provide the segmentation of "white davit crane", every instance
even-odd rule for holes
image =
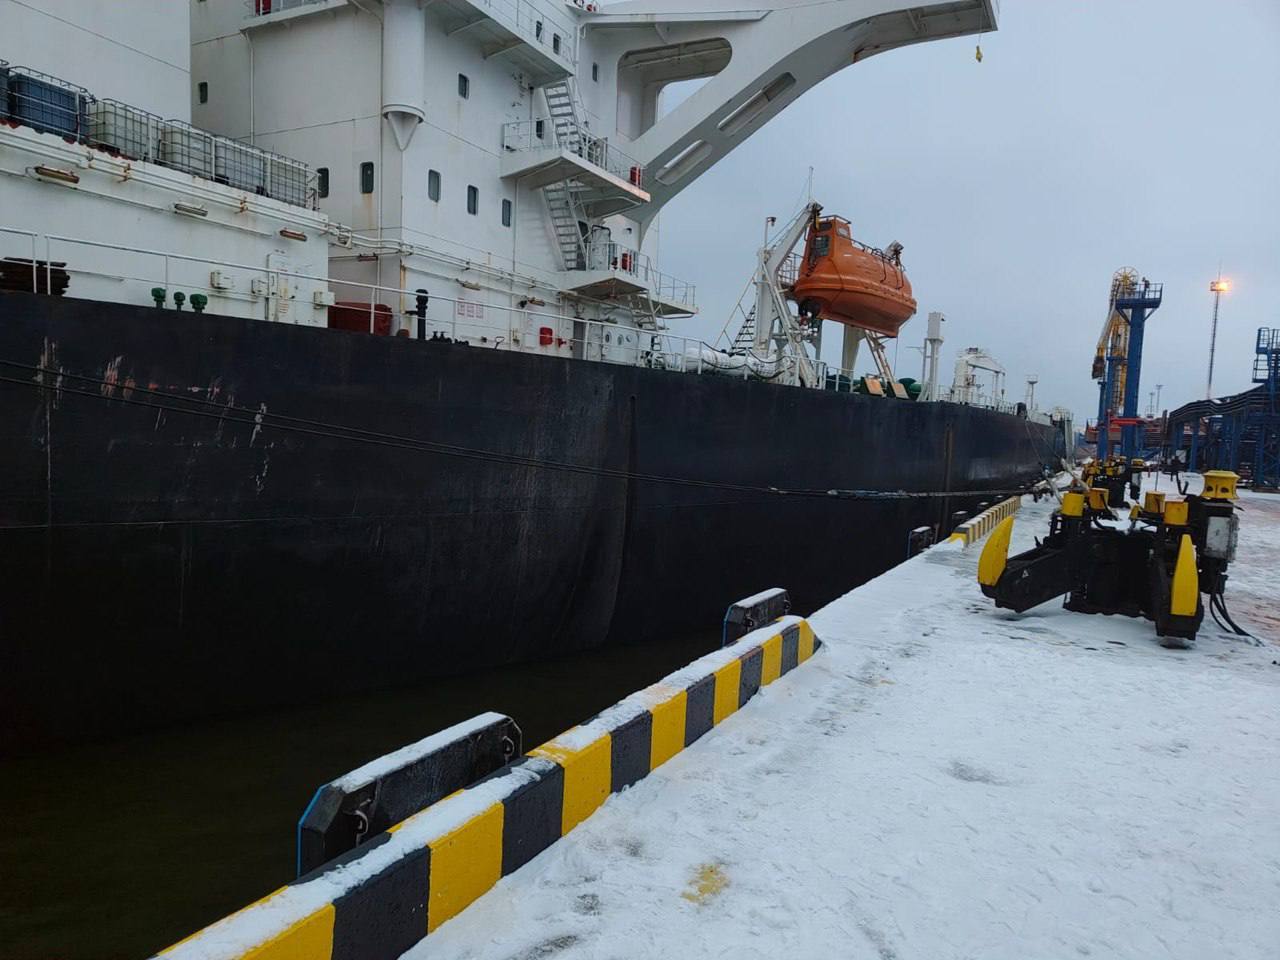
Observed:
[[[759,357],[768,357],[773,342],[790,347],[787,351],[796,361],[794,371],[796,381],[805,386],[818,386],[818,372],[804,347],[800,329],[784,295],[782,271],[792,252],[822,208],[815,202],[810,202],[777,234],[771,244],[767,242],[759,251],[756,278],[756,304],[753,312],[754,322],[753,352]]]
[[[805,345],[814,341],[816,356],[821,324],[802,325],[790,308],[786,290],[791,279],[787,275],[792,263],[792,253],[821,209],[821,204],[809,202],[770,239],[767,234],[763,246],[759,248],[755,272],[732,316],[742,316],[741,325],[727,353],[703,346],[699,348],[700,363],[728,372],[740,370],[764,379],[810,387],[821,387],[819,367]],[[750,300],[754,287],[754,303]]]

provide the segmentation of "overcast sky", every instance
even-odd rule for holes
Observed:
[[[1255,328],[1280,325],[1280,0],[1002,0],[999,32],[982,37],[983,62],[974,61],[975,38],[931,42],[889,52],[845,69],[808,93],[675,199],[663,214],[660,267],[698,285],[699,318],[673,323],[674,332],[711,338],[719,331],[751,273],[765,215],[789,218],[803,199],[808,167],[814,166],[815,200],[853,221],[855,236],[879,246],[899,239],[920,310],[902,333],[900,371],[918,377],[920,344],[927,311],[940,309],[947,317],[940,383],[949,384],[956,350],[975,344],[989,349],[1009,370],[1009,399],[1021,399],[1026,373],[1038,373],[1037,404],[1070,406],[1079,424],[1096,414],[1097,392],[1089,368],[1105,316],[1111,273],[1125,265],[1164,285],[1164,304],[1149,322],[1141,384],[1142,411],[1155,384],[1163,383],[1162,408],[1204,396],[1212,299],[1207,287],[1219,269],[1236,285],[1222,305],[1214,380],[1217,396],[1249,387]],[[823,358],[839,362],[839,337],[830,335]]]

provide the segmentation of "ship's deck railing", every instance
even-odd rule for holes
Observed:
[[[551,4],[539,4],[529,0],[466,0],[473,7],[487,11],[491,17],[514,32],[539,45],[548,48],[557,56],[571,63],[577,63],[577,29],[573,24],[560,19],[551,12],[555,7]]]
[[[696,285],[656,270],[649,256],[614,241],[598,240],[587,244],[584,263],[587,270],[611,270],[633,277],[636,283],[645,287],[653,298],[669,303],[685,305],[692,311],[696,306]]]
[[[42,133],[54,134],[128,160],[149,162],[251,193],[309,209],[318,206],[312,173],[305,163],[236,140],[212,134],[182,121],[165,119],[119,101],[95,98],[88,90],[41,72],[17,66],[1,67],[8,91],[7,101],[0,101],[0,120],[7,119]]]
[[[174,253],[116,243],[83,239],[0,226],[0,237],[20,238],[22,258],[13,244],[0,245],[0,279],[6,280],[5,289],[39,292],[62,289],[61,277],[95,278],[106,282],[115,294],[96,297],[111,302],[145,304],[153,287],[184,293],[188,303],[195,292],[210,298],[210,312],[218,315],[218,299],[254,304],[256,317],[264,319],[272,294],[253,291],[280,289],[271,279],[289,278],[334,291],[338,301],[368,304],[370,333],[389,307],[408,337],[417,337],[419,322],[415,309],[418,290],[337,278],[327,275]],[[748,363],[730,370],[709,360],[709,355],[728,356],[700,339],[524,307],[488,303],[483,300],[430,294],[422,326],[425,337],[440,336],[481,348],[534,352],[539,347],[552,346],[551,355],[697,374],[711,374],[749,379],[756,375]],[[117,259],[108,270],[89,267],[72,255],[77,247],[132,254],[131,263],[151,262],[154,269],[128,270]],[[861,375],[815,360],[819,388],[847,393]],[[1015,414],[1018,404],[948,391],[940,399]],[[250,283],[234,290],[212,286],[213,277],[225,269],[243,271],[268,283]],[[574,332],[566,338],[559,333],[571,321]],[[294,301],[296,310],[312,309],[311,303]],[[131,299],[121,297],[128,288],[140,294]],[[19,276],[31,278],[16,285],[12,280]]]
[[[401,303],[401,309],[391,308],[411,334],[416,336],[417,318],[413,311],[417,290],[343,279],[333,276],[181,254],[118,243],[85,239],[0,226],[0,237],[18,237],[21,248],[12,244],[0,245],[0,259],[5,262],[4,276],[31,276],[19,289],[41,292],[58,288],[57,275],[101,279],[123,294],[125,285],[142,294],[132,299],[104,295],[101,299],[142,305],[149,302],[152,287],[184,293],[188,303],[192,293],[204,294],[210,301],[209,313],[219,313],[218,300],[253,304],[261,317],[271,296],[253,292],[255,283],[244,283],[231,290],[212,286],[212,274],[230,269],[244,272],[256,280],[284,277],[328,286],[340,301],[351,299],[368,304],[372,332],[379,302]],[[703,341],[656,331],[622,327],[618,324],[578,319],[569,314],[488,303],[479,298],[451,297],[430,293],[426,331],[498,349],[524,348],[511,334],[536,341],[540,331],[527,332],[528,323],[573,321],[598,332],[599,344],[591,334],[582,339],[582,358],[621,361],[629,353],[637,364],[683,371],[685,354]],[[97,269],[74,255],[77,249],[132,255],[130,270],[123,269],[117,257],[110,270]],[[618,346],[613,334],[630,329],[644,339],[643,348]],[[154,264],[150,269],[131,267],[141,263]],[[296,309],[311,309],[310,303],[298,303]],[[690,363],[688,368],[701,372],[700,365]],[[489,321],[490,316],[502,317],[502,323]],[[76,296],[74,284],[68,292]]]
[[[576,63],[577,30],[572,24],[554,15],[555,3],[541,5],[531,0],[466,0],[467,4],[531,43],[549,49],[553,54],[570,63]],[[324,3],[328,0],[243,0],[247,18],[266,17],[286,11]]]
[[[247,283],[233,290],[212,286],[214,273],[230,269],[244,272],[257,279],[290,278],[334,291],[337,300],[368,305],[371,333],[379,313],[390,307],[401,329],[416,338],[419,321],[414,309],[418,290],[244,263],[0,226],[0,236],[18,237],[21,250],[11,242],[0,247],[8,289],[26,289],[35,292],[60,289],[59,275],[105,280],[115,292],[131,289],[138,295],[131,299],[108,295],[99,299],[138,304],[148,303],[152,287],[185,293],[188,304],[193,293],[205,294],[211,302],[210,313],[219,313],[218,300],[253,304],[256,316],[265,318],[271,293],[254,293],[257,284]],[[542,310],[484,302],[482,298],[452,297],[431,293],[423,323],[426,336],[439,335],[481,348],[532,351],[540,346],[553,346],[554,355],[693,373],[752,378],[750,364],[729,371],[707,360],[710,353],[726,356],[698,338],[681,337],[662,330],[648,330]],[[862,375],[815,360],[820,388],[847,393]],[[1015,414],[1018,405],[971,392],[945,391],[940,399]],[[96,269],[74,253],[79,249],[132,254],[128,269],[116,258],[108,269]],[[575,333],[565,338],[558,332],[571,320]],[[294,310],[313,310],[309,301],[295,302]],[[30,276],[18,286],[10,282],[17,276]],[[269,291],[277,287],[269,282],[259,287]]]
[[[777,277],[779,284],[783,287],[793,286],[797,280],[802,259],[802,255],[798,253],[792,253],[787,255],[779,266]]]
[[[244,4],[249,16],[266,16],[283,11],[325,2],[327,0],[244,0]]]
[[[638,187],[643,185],[644,166],[613,144],[607,138],[595,136],[582,125],[570,120],[542,119],[506,122],[502,128],[503,149],[509,151],[530,151],[556,149],[567,150],[586,162]]]
[[[1018,403],[994,398],[973,388],[953,388],[941,391],[940,400],[970,406],[980,407],[1004,413],[1017,413]]]
[[[111,292],[106,295],[83,291],[84,295],[111,302],[147,304],[153,288],[163,288],[171,301],[173,292],[182,292],[189,304],[193,293],[209,297],[209,313],[219,314],[218,301],[234,301],[242,308],[251,304],[253,317],[266,318],[273,291],[281,288],[270,281],[288,278],[333,291],[338,301],[368,304],[370,333],[389,306],[399,328],[415,339],[420,325],[415,309],[417,290],[336,278],[331,276],[150,249],[0,226],[0,236],[19,239],[0,248],[7,288],[43,292],[62,289],[61,277],[72,280],[68,293],[76,295],[75,279],[99,279]],[[750,378],[754,375],[747,366],[728,371],[707,360],[710,353],[718,353],[703,340],[541,310],[486,303],[481,300],[430,294],[422,325],[425,337],[441,336],[482,349],[505,349],[688,373]],[[238,285],[234,290],[212,286],[214,276],[231,268],[267,282]],[[105,270],[86,263],[85,250],[131,255],[126,265],[116,256]],[[291,316],[313,309],[311,302],[294,300]],[[834,370],[818,364],[824,375],[819,382],[829,389],[837,389],[825,374]],[[30,276],[30,282],[12,283],[13,278]],[[560,335],[571,322],[571,336]]]

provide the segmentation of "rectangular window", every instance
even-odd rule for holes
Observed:
[[[203,81],[198,83],[198,99],[199,103],[203,104],[208,102],[208,83]]]
[[[552,43],[553,52],[558,55],[561,50],[561,38],[559,34],[553,34]]]
[[[460,97],[465,99],[469,97],[469,78],[465,75],[460,73],[458,76],[458,94]]]
[[[428,170],[428,195],[430,200],[434,202],[439,202],[441,193],[441,176],[438,170]]]
[[[537,139],[543,139],[545,131],[545,122],[541,119],[535,120],[535,135]]]
[[[479,200],[479,192],[477,187],[469,185],[467,188],[467,212],[472,215],[478,214]]]
[[[360,164],[360,191],[364,194],[369,194],[374,192],[374,162],[364,162]]]
[[[321,167],[317,169],[317,195],[321,198],[326,198],[329,194],[329,169],[326,167]]]
[[[508,199],[503,199],[501,209],[501,222],[504,227],[510,227],[512,224],[512,201]]]
[[[595,83],[599,81],[599,67],[598,63],[593,63],[591,72],[592,74],[592,79]]]

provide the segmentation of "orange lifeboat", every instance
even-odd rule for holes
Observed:
[[[849,221],[839,217],[814,217],[809,227],[804,252],[792,289],[792,296],[798,304],[802,316],[826,319],[861,328],[886,336],[896,336],[902,324],[916,312],[917,304],[900,261],[901,245],[894,243],[886,253],[852,239]]]

